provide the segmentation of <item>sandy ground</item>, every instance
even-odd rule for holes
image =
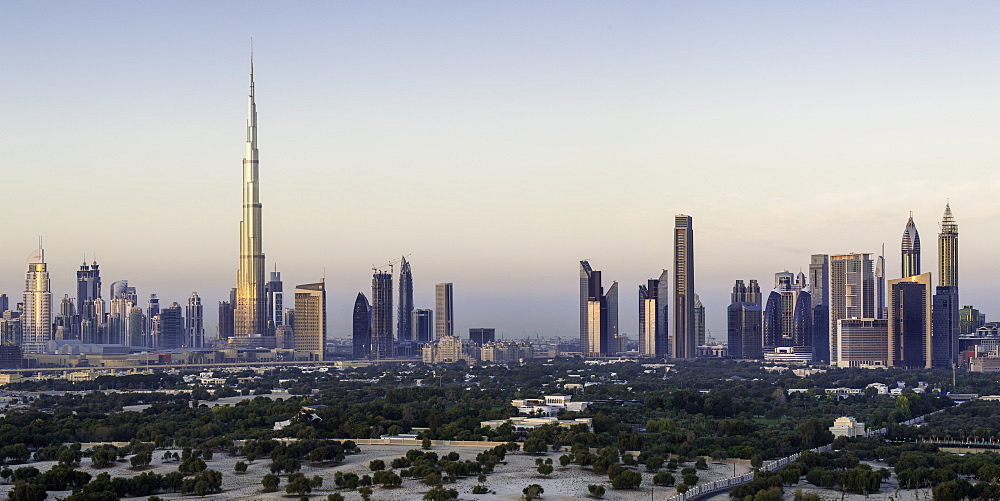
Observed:
[[[491,494],[473,495],[470,490],[479,483],[475,477],[465,478],[445,487],[458,489],[461,500],[518,500],[525,486],[536,483],[544,488],[543,500],[566,500],[589,499],[587,484],[603,484],[607,490],[604,500],[665,500],[675,494],[675,488],[655,487],[652,483],[652,474],[644,471],[641,488],[634,490],[620,491],[612,489],[608,477],[573,466],[563,469],[558,467],[560,452],[537,456],[520,453],[507,454],[506,465],[498,465],[493,474],[488,475],[484,485],[491,490]],[[269,460],[258,460],[249,466],[247,473],[237,475],[232,468],[240,458],[216,453],[207,467],[223,472],[223,493],[202,497],[160,494],[163,499],[189,498],[211,500],[297,500],[297,496],[284,494],[286,482],[284,476],[277,493],[261,493],[261,477],[269,472]],[[304,463],[301,471],[308,477],[319,474],[324,480],[324,486],[312,493],[312,500],[325,501],[328,494],[340,491],[348,501],[361,500],[355,491],[337,490],[333,486],[333,476],[336,471],[370,474],[368,463],[375,459],[382,459],[388,464],[392,459],[403,456],[410,446],[363,446],[360,454],[349,456],[344,464],[333,466],[314,466]],[[375,487],[372,499],[381,501],[402,500],[420,500],[429,488],[418,480],[404,479],[403,486],[393,489]],[[733,463],[709,463],[709,470],[698,471],[700,482],[712,481],[733,476]],[[84,458],[81,469],[95,476],[104,471],[113,476],[133,476],[140,473],[129,469],[127,460],[108,468],[98,470],[89,466],[89,458]],[[159,449],[153,452],[152,468],[147,469],[163,475],[176,470],[178,462],[172,461],[165,463],[161,460],[165,450]],[[433,447],[433,451],[441,455],[455,450],[463,459],[474,460],[476,455],[486,448]],[[536,473],[535,458],[552,458],[557,468],[547,479]],[[66,497],[70,492],[50,492],[47,500],[52,501]],[[29,464],[43,471],[53,466],[55,462],[38,462]],[[0,484],[0,499],[5,499],[12,486],[8,484]],[[748,466],[737,464],[737,472],[742,474],[748,471]]]

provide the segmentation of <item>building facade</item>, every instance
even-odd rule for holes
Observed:
[[[727,310],[728,344],[728,353],[731,358],[738,359],[763,359],[761,293],[757,280],[751,279],[748,286],[741,280],[736,280],[731,297],[731,302]]]
[[[297,285],[294,292],[295,298],[295,312],[293,329],[294,349],[298,352],[308,352],[310,360],[320,361],[325,359],[325,347],[327,330],[326,294],[325,281],[316,283]]]
[[[367,298],[363,293],[359,292],[354,305],[352,317],[352,332],[353,358],[357,359],[361,359],[369,357],[371,353],[371,307]]]
[[[814,361],[822,363],[830,363],[829,349],[830,345],[829,298],[829,280],[830,276],[829,256],[825,254],[815,254],[810,256],[809,275],[810,292],[813,309],[813,337]]]
[[[41,247],[30,255],[28,259],[25,286],[23,297],[23,312],[21,316],[22,346],[23,353],[43,353],[47,344],[52,338],[52,301],[49,275],[44,257],[44,251]]]
[[[663,270],[658,279],[649,279],[646,285],[639,285],[639,350],[641,356],[661,358],[669,355],[669,295],[668,290],[669,278],[667,270]]]
[[[901,269],[903,278],[919,275],[921,274],[920,267],[920,239],[911,213],[904,230],[901,243]]]
[[[392,274],[377,271],[373,274],[372,285],[371,314],[371,357],[378,360],[395,357],[393,330],[393,299]]]
[[[446,336],[454,336],[453,286],[453,283],[440,283],[435,285],[435,328],[436,338],[440,338]]]
[[[889,365],[889,320],[870,318],[865,319],[855,318],[838,320],[835,335],[835,344],[840,347],[837,352],[837,357],[832,364],[842,368],[857,367],[885,367]]]
[[[804,274],[800,272],[797,276],[790,272],[785,271],[775,274],[775,287],[769,294],[763,314],[763,349],[765,353],[771,352],[780,347],[794,347],[797,353],[804,353],[812,350],[813,332],[812,320],[813,312],[810,292]]]
[[[675,359],[695,358],[698,343],[695,315],[695,300],[693,222],[691,217],[686,215],[677,215],[675,219],[674,238],[674,256],[673,307],[674,315],[671,354]]]
[[[836,333],[838,321],[844,319],[876,319],[875,283],[872,257],[870,253],[854,253],[830,256],[829,318],[832,332]],[[838,336],[831,337],[830,352],[831,361],[840,359],[838,351],[839,345]]]
[[[412,321],[412,314],[414,309],[413,298],[413,282],[411,266],[404,256],[401,259],[401,268],[399,278],[399,299],[397,321],[397,340],[402,342],[414,340]]]
[[[433,318],[434,320],[433,310],[429,309],[414,309],[413,311],[411,324],[414,332],[414,341],[421,343],[430,342],[434,337]]]
[[[186,328],[185,345],[187,347],[196,349],[205,347],[204,316],[202,302],[200,296],[194,291],[188,299],[185,313],[185,324]]]

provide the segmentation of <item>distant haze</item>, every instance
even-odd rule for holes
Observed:
[[[995,283],[1000,174],[999,4],[920,2],[512,2],[110,2],[6,2],[0,9],[1,80],[0,147],[3,170],[4,245],[0,249],[0,290],[17,303],[24,285],[24,261],[43,234],[56,304],[63,294],[75,295],[75,270],[96,253],[105,286],[124,278],[137,288],[143,307],[149,292],[182,304],[193,290],[205,300],[209,338],[214,335],[215,307],[236,283],[241,171],[245,134],[249,36],[254,36],[266,268],[281,270],[289,298],[294,285],[327,278],[330,337],[349,337],[353,300],[360,290],[370,297],[371,268],[409,253],[415,282],[415,307],[433,308],[433,284],[454,281],[456,331],[465,336],[469,327],[495,327],[506,336],[578,336],[578,260],[585,259],[621,288],[621,330],[637,338],[637,285],[672,266],[672,217],[680,212],[694,217],[696,282],[713,336],[725,339],[725,308],[734,279],[757,279],[769,290],[775,271],[807,269],[810,253],[877,252],[885,242],[888,279],[900,274],[899,242],[911,209],[923,243],[923,270],[937,275],[936,232],[948,198],[960,228],[961,301],[1000,319]]]

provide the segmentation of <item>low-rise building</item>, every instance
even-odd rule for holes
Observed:
[[[835,437],[844,436],[849,438],[862,437],[865,435],[865,426],[863,422],[858,422],[852,417],[840,417],[835,420],[833,426],[828,429]]]
[[[516,430],[532,430],[543,426],[555,424],[564,428],[569,428],[579,425],[585,425],[589,431],[592,424],[592,418],[578,418],[570,420],[560,420],[555,417],[524,417],[518,416],[505,419],[492,420],[480,422],[480,427],[485,428],[496,428],[508,423]]]

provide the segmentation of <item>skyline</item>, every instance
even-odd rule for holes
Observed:
[[[791,42],[793,33],[830,56],[822,37],[839,28],[861,29],[861,41],[884,43],[902,29],[876,34],[862,30],[876,21],[842,14],[816,36],[780,22],[825,8],[772,4],[756,8],[734,6],[734,11],[775,13],[778,35],[739,29],[728,39],[708,41],[736,21],[723,14],[702,21],[706,32],[690,42],[654,32],[656,20],[682,24],[707,13],[701,6],[637,4],[631,8],[589,5],[568,13],[550,5],[507,14],[520,49],[543,40],[541,55],[490,46],[491,36],[504,33],[499,20],[458,27],[496,5],[455,8],[443,34],[406,49],[402,35],[369,47],[341,45],[308,29],[300,39],[288,34],[289,14],[264,6],[255,24],[261,133],[265,252],[290,286],[328,278],[330,337],[350,338],[353,298],[370,287],[370,265],[403,254],[413,254],[415,308],[431,308],[433,283],[455,282],[455,330],[464,336],[469,327],[494,327],[509,338],[538,333],[572,338],[577,332],[575,267],[584,258],[622,287],[621,331],[638,338],[638,306],[633,291],[665,268],[672,271],[671,217],[682,212],[697,220],[695,291],[706,305],[709,329],[717,340],[725,337],[725,310],[734,279],[756,279],[766,284],[775,272],[806,270],[810,254],[874,253],[886,241],[887,279],[897,278],[898,229],[911,209],[919,228],[935,228],[948,198],[962,226],[961,269],[989,271],[991,217],[999,207],[989,196],[1000,180],[990,169],[1000,155],[988,147],[997,130],[998,76],[989,69],[985,39],[994,32],[958,29],[985,22],[983,9],[931,19],[938,10],[922,3],[898,15],[920,26],[952,28],[901,37],[898,46],[874,44],[874,54],[838,53],[829,67],[794,68],[812,53]],[[246,34],[220,36],[206,28],[225,8],[204,6],[205,20],[164,18],[152,36],[132,32],[145,24],[107,28],[106,37],[84,36],[69,21],[82,7],[68,5],[64,12],[48,13],[67,33],[43,32],[54,41],[10,54],[10,70],[0,144],[23,175],[8,176],[8,245],[0,251],[0,291],[15,299],[22,291],[25,258],[39,233],[45,236],[54,302],[70,293],[81,257],[96,252],[105,284],[127,278],[144,300],[151,293],[180,304],[195,290],[209,306],[206,334],[214,334],[215,305],[234,284],[240,140],[245,122]],[[962,301],[991,315],[999,314],[988,272],[962,276]],[[22,40],[39,19],[19,17],[33,8],[11,4],[1,39]],[[719,57],[676,68],[651,57],[654,48],[674,58],[720,50]],[[936,39],[963,50],[906,54],[910,57],[877,59],[908,43],[928,49]],[[56,74],[29,70],[70,60],[74,86],[52,88]],[[361,13],[353,35],[375,20],[377,8],[344,5],[313,10]],[[906,63],[951,63],[960,84],[949,87],[951,74],[923,74]],[[191,42],[155,39],[174,21],[197,36]],[[330,81],[334,69],[388,70],[416,55],[396,78],[374,71],[347,71]],[[306,58],[310,42],[327,42],[341,68],[327,61],[322,50]],[[403,12],[389,14],[378,33],[409,26]],[[850,70],[845,89],[823,78]],[[936,255],[927,247],[921,268],[935,271]],[[487,48],[476,66],[464,68],[475,48]],[[475,42],[468,50],[445,43],[464,36]],[[532,72],[555,60],[564,63],[531,79]],[[169,68],[186,72],[149,86]],[[754,34],[752,50],[740,47],[739,35]],[[543,33],[543,23],[558,18],[566,23]],[[760,70],[736,56],[757,54]],[[286,30],[267,29],[268,13]],[[142,13],[144,7],[125,7],[118,15]],[[487,81],[505,70],[512,73],[495,84]],[[73,35],[78,46],[55,49]],[[596,198],[603,211],[585,212]],[[873,183],[857,182],[867,168]],[[64,120],[73,111],[86,122]],[[151,64],[155,55],[173,64]],[[357,38],[373,43],[377,32]],[[211,38],[207,50],[195,42]]]

